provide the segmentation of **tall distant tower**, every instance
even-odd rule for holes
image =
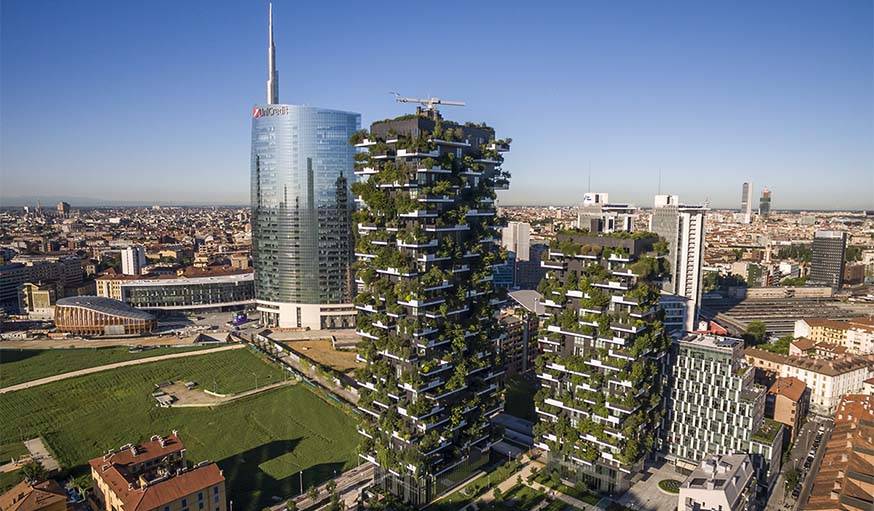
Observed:
[[[763,188],[760,200],[759,211],[759,215],[764,218],[768,217],[770,213],[771,205],[771,192],[767,187]]]
[[[270,2],[268,9],[269,26],[268,45],[268,76],[266,84],[267,88],[267,104],[278,104],[279,100],[278,87],[278,73],[276,69],[274,36],[273,27],[272,2]]]
[[[811,285],[831,287],[837,291],[842,287],[845,269],[845,258],[847,241],[848,237],[846,232],[818,230],[815,233],[812,245],[811,266],[808,282]]]
[[[316,329],[353,326],[355,310],[351,302],[354,292],[351,268],[353,249],[351,222],[353,202],[349,187],[353,179],[354,150],[348,140],[360,127],[360,114],[307,106],[279,104],[271,4],[269,17],[267,102],[252,109],[251,191],[253,264],[255,271],[255,295],[261,321],[265,326]]]
[[[742,191],[741,214],[743,223],[750,224],[752,217],[752,206],[753,182],[744,182],[743,185]]]

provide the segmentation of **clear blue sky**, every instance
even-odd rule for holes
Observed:
[[[611,192],[611,198],[650,206],[661,167],[662,190],[680,194],[682,201],[711,200],[715,207],[739,207],[742,181],[753,179],[757,197],[763,184],[772,190],[774,208],[874,208],[874,11],[869,0],[733,2],[476,2],[304,2],[277,0],[274,5],[281,101],[357,111],[366,123],[409,111],[409,106],[395,104],[388,92],[466,100],[468,107],[443,110],[448,118],[488,122],[515,142],[504,166],[514,173],[510,191],[503,194],[503,203],[577,203],[586,189],[589,164],[593,190]],[[153,202],[248,203],[250,108],[265,97],[266,1],[85,1],[1,0],[1,197],[62,195]]]

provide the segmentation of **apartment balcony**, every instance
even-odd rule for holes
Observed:
[[[443,232],[466,231],[470,229],[469,224],[458,224],[456,225],[448,226],[444,226],[428,225],[423,228],[427,232]]]
[[[419,374],[426,377],[430,377],[455,367],[454,363],[448,362],[443,362],[427,372],[423,371],[420,365],[418,370]]]
[[[355,252],[354,255],[359,258],[362,259],[372,259],[376,258],[376,255],[367,253],[359,252]]]
[[[435,401],[439,401],[449,396],[459,392],[468,388],[467,385],[463,385],[463,386],[456,389],[449,390],[438,395],[425,394],[426,397]]]
[[[377,273],[388,275],[408,277],[413,277],[418,276],[419,272],[418,271],[408,272],[402,272],[396,268],[389,267],[382,269],[376,269]]]
[[[420,158],[435,158],[439,157],[439,150],[437,149],[425,152],[418,151],[405,149],[398,149],[396,155],[398,157],[402,157],[409,158],[413,157]]]
[[[396,241],[398,247],[415,249],[436,248],[439,244],[439,240],[435,238],[427,241],[420,241],[406,242],[400,239]]]
[[[354,147],[359,148],[364,148],[376,145],[377,142],[375,140],[371,140],[367,138],[365,138],[358,143],[354,145]]]
[[[431,349],[442,346],[447,345],[451,343],[451,339],[446,338],[442,339],[428,339],[427,341],[423,340],[416,340],[416,347],[424,349]]]
[[[566,270],[566,263],[562,262],[546,261],[541,261],[541,267],[544,268],[558,270]]]
[[[435,212],[432,212],[427,210],[416,210],[406,213],[402,213],[397,216],[405,218],[435,218],[439,215]]]
[[[479,209],[472,209],[467,212],[465,216],[472,217],[484,217],[493,216],[497,213],[493,210],[487,209],[477,210]]]
[[[455,198],[447,195],[426,195],[424,196],[418,196],[417,199],[419,202],[426,203],[451,203],[455,201]]]
[[[510,145],[506,143],[493,143],[488,146],[488,149],[499,152],[508,152],[510,149]]]
[[[377,336],[369,333],[362,330],[356,330],[355,332],[357,336],[368,338],[373,340],[377,340],[380,338]]]
[[[416,170],[417,174],[451,174],[453,170],[449,169],[445,169],[439,166],[434,166],[431,168],[422,167],[418,167],[414,170]]]
[[[431,138],[430,141],[439,145],[442,145],[450,147],[471,147],[470,143],[466,141],[461,142],[457,141],[452,141],[436,138]]]
[[[354,174],[358,176],[369,176],[374,175],[379,173],[379,171],[372,167],[364,167],[359,169],[354,170]]]
[[[433,254],[423,254],[416,258],[416,262],[428,263],[440,261],[445,261],[451,258],[448,256],[441,256],[431,253]]]
[[[611,290],[627,291],[631,289],[630,285],[621,281],[605,281],[607,282],[593,283],[592,286],[595,287]]]
[[[401,300],[397,301],[398,305],[408,306],[409,307],[422,308],[441,304],[445,302],[445,298],[436,298],[438,299],[426,300],[412,299],[407,301]]]
[[[628,263],[632,261],[631,257],[627,255],[623,255],[612,253],[608,258],[609,261],[619,262],[624,263]]]

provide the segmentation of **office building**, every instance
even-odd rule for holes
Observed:
[[[188,268],[180,274],[140,276],[136,277],[120,275],[102,275],[96,279],[97,296],[119,300],[138,309],[172,311],[226,311],[240,309],[254,303],[255,293],[254,276],[251,271],[241,271],[224,267],[222,271]]]
[[[58,215],[65,218],[69,216],[71,212],[71,208],[70,204],[62,201],[62,202],[57,203],[56,209]]]
[[[666,332],[672,337],[683,337],[689,330],[689,323],[688,319],[689,313],[689,308],[688,299],[684,297],[662,291],[659,298],[659,307],[664,312],[662,320]]]
[[[432,105],[413,114],[374,123],[368,132],[357,134],[353,141],[366,151],[358,158],[356,173],[364,177],[352,187],[363,208],[356,212],[359,295],[356,299],[359,356],[368,366],[356,376],[362,391],[359,405],[363,419],[359,431],[365,437],[360,456],[375,466],[374,487],[420,506],[466,479],[487,462],[492,444],[498,440],[489,419],[504,409],[499,389],[501,371],[495,348],[501,331],[495,315],[505,300],[493,289],[492,266],[500,263],[500,233],[494,203],[496,188],[507,188],[509,175],[500,168],[509,143],[495,139],[495,129],[484,125],[461,124],[445,120]]]
[[[843,285],[845,265],[845,256],[847,240],[847,233],[842,231],[823,231],[819,230],[815,232],[812,245],[811,262],[808,284],[812,286],[826,286],[835,289],[840,289]]]
[[[751,223],[752,217],[753,186],[753,182],[744,182],[742,189],[741,212],[741,222],[747,224]]]
[[[530,244],[529,257],[527,261],[516,261],[515,286],[519,289],[526,289],[531,290],[536,289],[540,282],[546,276],[546,269],[540,265],[543,256],[548,250],[548,245],[541,243]]]
[[[678,498],[679,502],[678,511],[753,511],[756,485],[755,470],[750,457],[744,454],[710,455],[700,463],[680,486]]]
[[[781,424],[765,417],[767,388],[755,383],[755,370],[744,361],[743,339],[706,334],[692,334],[673,342],[667,380],[670,386],[666,397],[665,440],[663,447],[665,458],[681,469],[693,470],[710,455],[725,453],[748,453],[755,464],[758,483],[768,488],[779,472],[784,431]]]
[[[140,275],[144,266],[146,266],[145,248],[142,246],[134,245],[125,248],[121,253],[122,273],[125,275]]]
[[[748,347],[744,353],[748,362],[762,372],[762,381],[772,381],[779,377],[794,377],[805,383],[811,389],[810,410],[821,415],[832,415],[840,399],[845,394],[862,392],[864,385],[864,381],[874,376],[874,355],[845,355],[827,359],[784,355]]]
[[[58,297],[58,286],[53,283],[40,284],[30,283],[23,283],[20,289],[20,303],[19,310],[21,314],[25,314],[32,319],[51,319],[54,315],[54,309],[55,303]]]
[[[702,292],[704,241],[704,224],[707,207],[700,205],[680,205],[678,195],[656,195],[649,230],[664,238],[668,242],[671,278],[665,282],[663,289],[668,292],[686,298],[687,312],[684,325],[685,331],[692,331],[696,327],[700,310]]]
[[[666,270],[664,260],[668,250],[655,236],[593,235],[571,232],[558,234],[543,265],[549,272],[540,287],[547,316],[543,321],[539,341],[542,353],[536,360],[536,371],[542,387],[534,398],[539,421],[535,428],[535,445],[548,453],[548,468],[558,470],[564,479],[584,483],[598,491],[621,495],[626,490],[655,445],[662,410],[660,396],[661,367],[670,343],[658,314],[659,287]]]
[[[785,425],[790,435],[790,440],[794,441],[795,436],[803,423],[809,409],[811,392],[803,381],[793,377],[777,378],[773,385],[769,388],[766,398],[766,405],[765,416]]]
[[[58,288],[60,296],[78,294],[78,289],[82,287],[84,280],[84,272],[79,257],[65,255],[55,256],[24,256],[18,255],[8,264],[0,265],[0,307],[9,312],[17,313],[21,304],[20,295],[21,286],[27,282],[43,284],[55,284]]]
[[[770,215],[771,205],[771,192],[768,188],[764,188],[761,195],[760,199],[759,208],[759,214],[762,218],[766,218]]]
[[[354,148],[347,142],[360,126],[360,114],[314,107],[279,103],[271,12],[269,34],[268,104],[254,106],[252,117],[251,192],[252,224],[252,249],[257,306],[264,326],[317,329],[352,326],[354,319],[354,309],[351,304],[354,293],[351,266],[353,250],[351,219],[353,204],[349,189],[353,176]]]
[[[99,509],[107,511],[184,510],[225,511],[227,507],[224,475],[217,464],[206,462],[190,465],[185,458],[186,449],[175,431],[167,437],[155,435],[148,441],[138,445],[127,444],[89,461],[94,487],[94,496]]]
[[[638,209],[633,205],[625,203],[609,203],[609,194],[601,192],[586,192],[584,196],[582,205],[578,213],[576,227],[595,233],[631,232],[634,228],[634,218]]]
[[[504,262],[493,267],[492,276],[494,286],[498,288],[507,289],[514,289],[516,286],[516,252],[508,251]]]
[[[866,511],[874,509],[874,482],[871,477],[874,472],[874,407],[874,396],[853,394],[844,396],[834,415],[834,428],[826,442],[826,449],[816,473],[807,502],[802,504],[799,508],[805,511]]]
[[[528,261],[530,254],[530,224],[523,222],[508,222],[507,226],[502,229],[502,246],[508,251],[516,254],[515,261]]]

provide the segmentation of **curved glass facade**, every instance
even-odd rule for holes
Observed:
[[[303,304],[334,304],[351,302],[353,293],[351,267],[352,254],[351,213],[354,204],[349,189],[353,177],[353,162],[355,150],[347,141],[360,126],[360,114],[298,105],[258,105],[253,110],[251,169],[252,245],[255,274],[255,296],[258,301]]]

